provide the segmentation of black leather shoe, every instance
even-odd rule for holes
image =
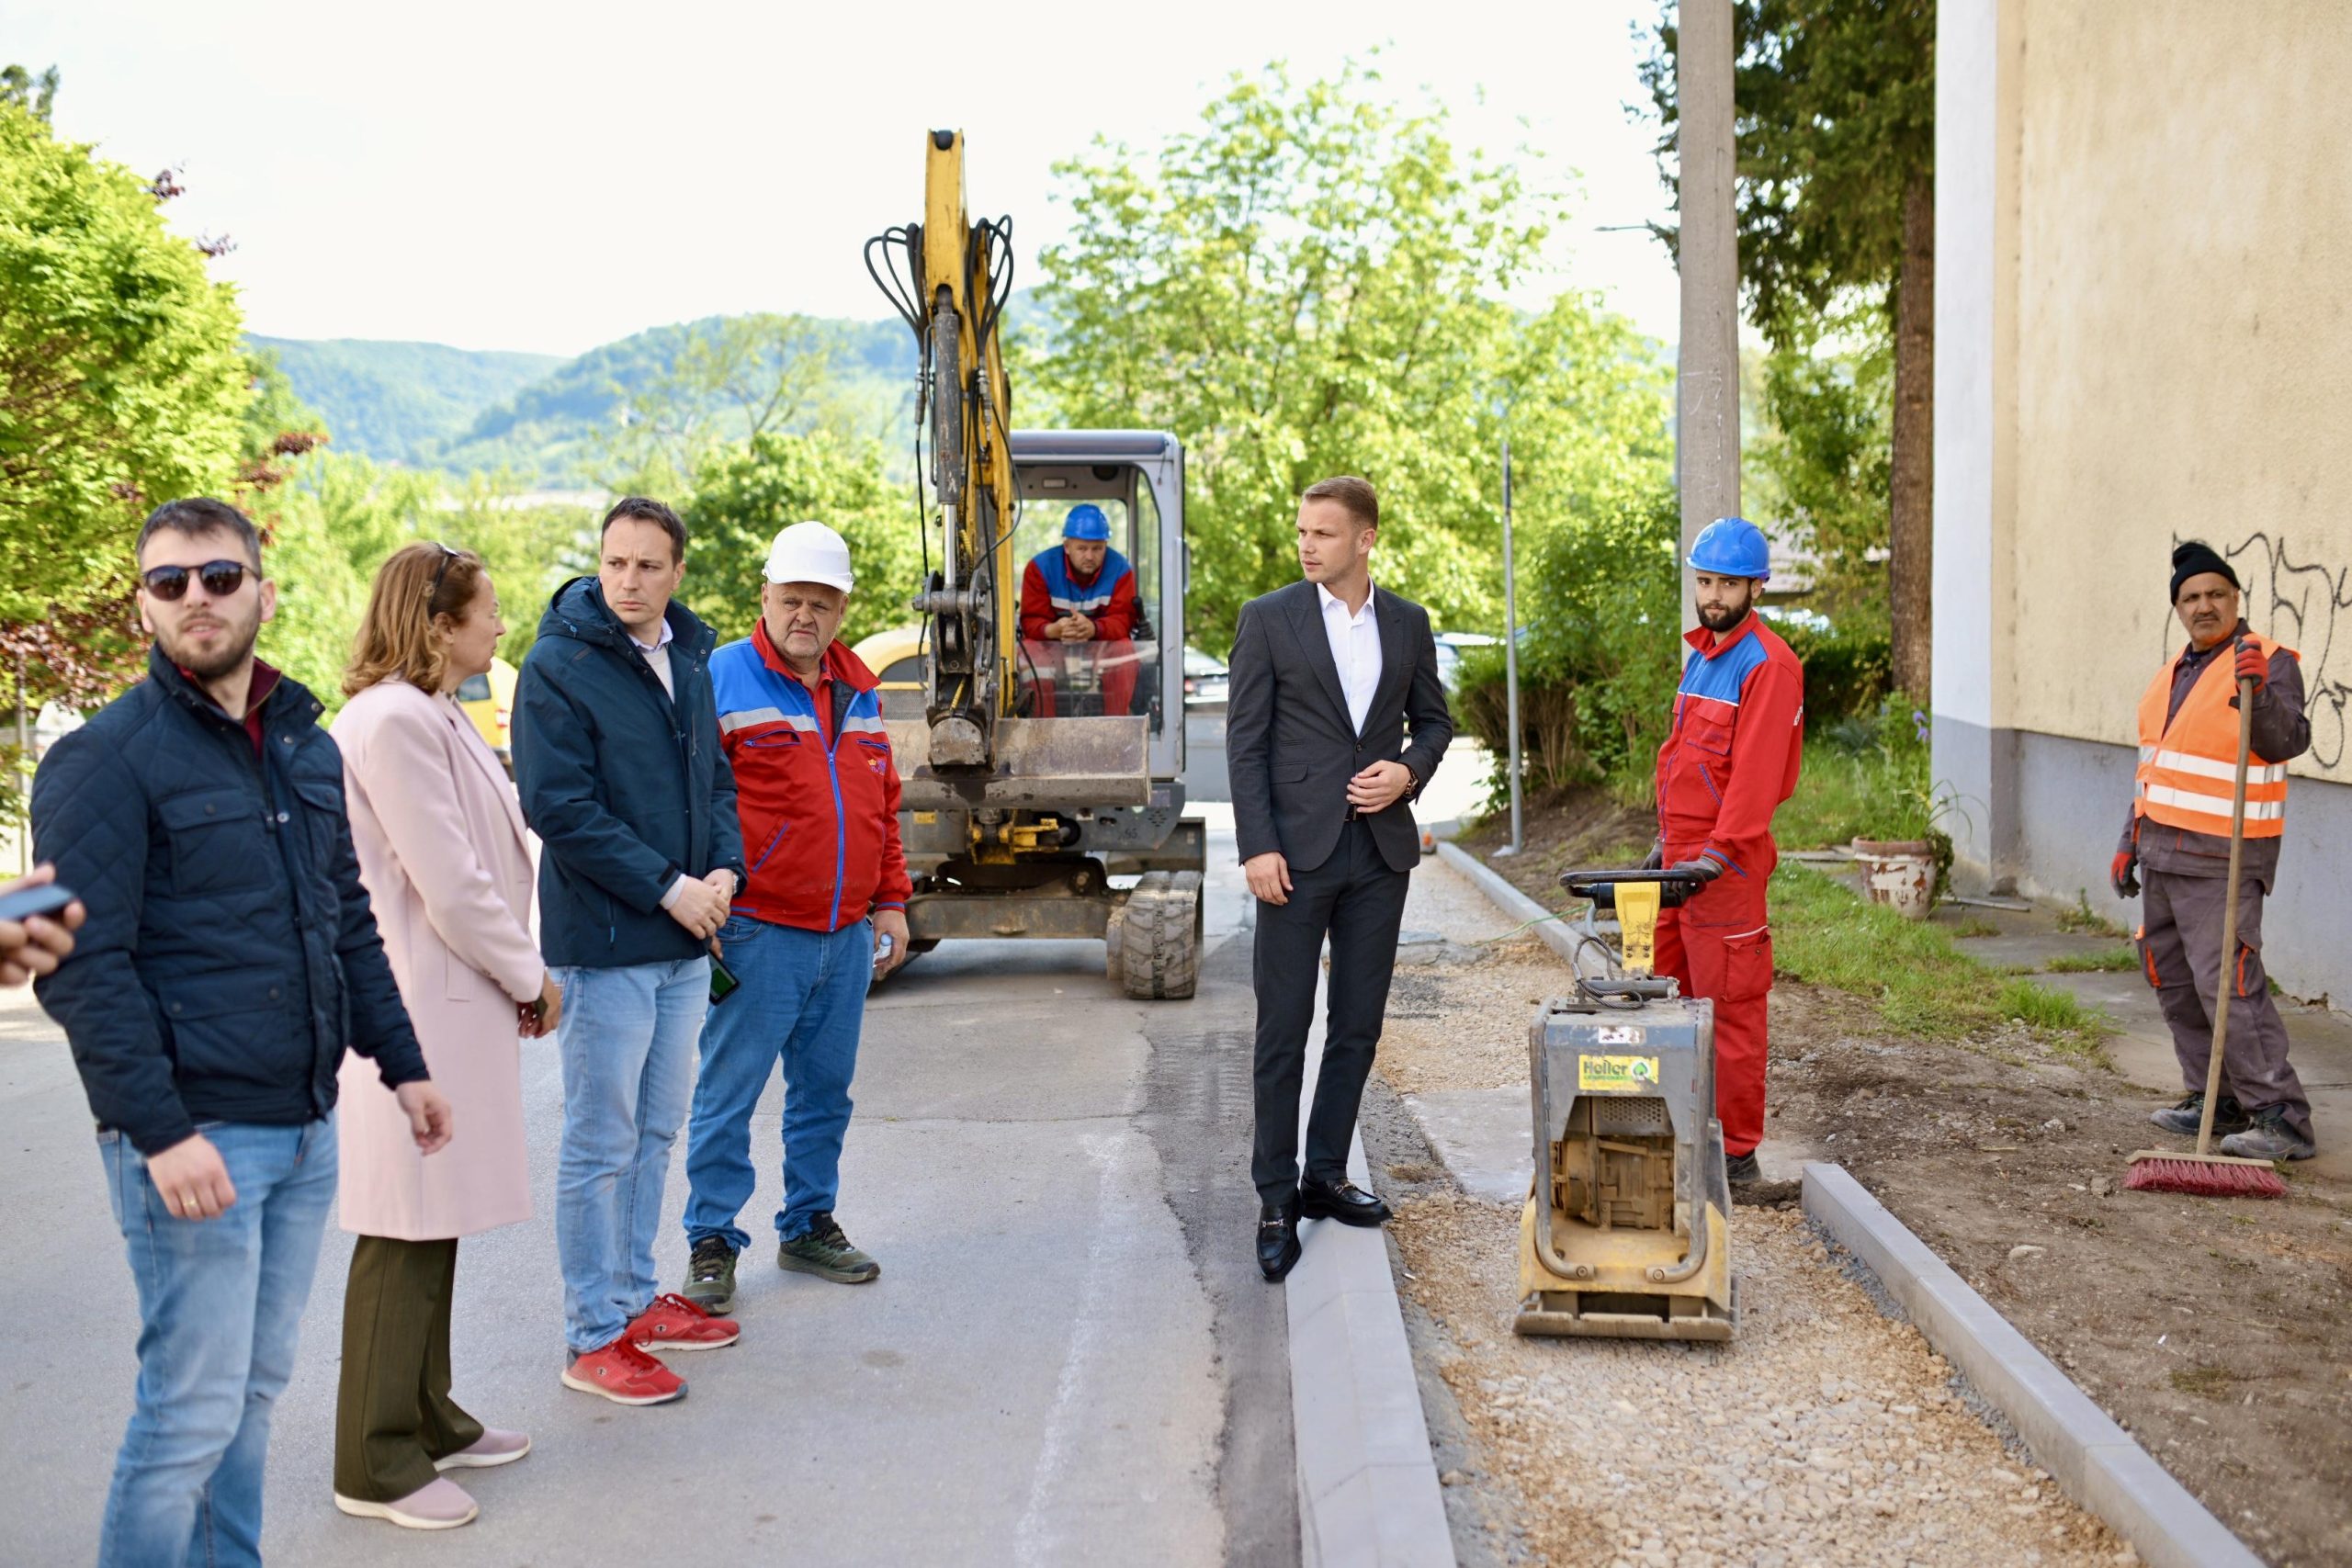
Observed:
[[[1330,1219],[1353,1226],[1374,1226],[1388,1221],[1392,1212],[1383,1200],[1343,1179],[1334,1183],[1310,1179],[1302,1182],[1299,1191],[1299,1211],[1302,1217]]]
[[[1298,1204],[1295,1199],[1289,1206],[1263,1204],[1257,1232],[1257,1255],[1261,1272],[1269,1282],[1281,1282],[1295,1265],[1304,1252],[1297,1234]]]

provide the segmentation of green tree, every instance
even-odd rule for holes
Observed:
[[[617,423],[606,436],[604,465],[613,488],[644,493],[673,493],[697,474],[713,454],[731,442],[752,442],[767,434],[804,427],[825,413],[833,376],[833,340],[818,322],[798,315],[758,313],[714,319],[688,335],[664,368],[632,389],[614,380],[608,389],[619,403]]]
[[[1768,416],[1749,454],[1814,562],[1814,591],[1806,603],[1844,627],[1882,638],[1889,632],[1886,566],[1888,473],[1891,451],[1892,350],[1882,314],[1872,309],[1853,321],[1860,340],[1844,351],[1779,349],[1764,359],[1761,394]]]
[[[921,584],[920,532],[910,494],[886,481],[881,448],[870,443],[851,445],[827,431],[795,434],[769,430],[705,455],[684,513],[689,531],[688,567],[681,596],[727,640],[748,634],[756,616],[767,555],[775,533],[793,523],[814,518],[838,530],[848,543],[856,583],[840,635],[848,643],[912,618],[906,603]]]
[[[12,105],[26,111],[44,125],[50,123],[54,100],[60,83],[59,71],[54,64],[37,73],[17,63],[0,68],[0,104]]]
[[[155,186],[80,145],[57,141],[42,119],[18,102],[0,101],[0,534],[11,568],[0,589],[0,625],[19,626],[119,601],[129,582],[129,544],[143,508],[170,496],[223,491],[234,478],[241,451],[241,422],[251,398],[249,367],[240,349],[241,319],[231,289],[207,276],[205,254],[164,227]]]
[[[1735,7],[1737,209],[1742,275],[1756,321],[1779,350],[1808,350],[1852,293],[1882,305],[1894,339],[1887,482],[1888,600],[1896,684],[1923,700],[1928,692],[1932,646],[1933,162],[1935,6],[1932,0],[1737,0]],[[1672,0],[1662,0],[1664,15],[1640,73],[1661,118],[1660,168],[1672,190],[1677,92]]]
[[[1038,389],[1062,424],[1170,428],[1186,443],[1191,641],[1223,647],[1242,602],[1295,576],[1292,533],[1299,491],[1332,473],[1363,473],[1382,491],[1381,581],[1427,604],[1444,626],[1492,626],[1500,619],[1496,452],[1508,431],[1521,457],[1529,513],[1563,515],[1618,468],[1659,460],[1667,423],[1656,358],[1636,336],[1584,296],[1567,295],[1531,318],[1504,301],[1534,271],[1562,204],[1516,168],[1457,152],[1441,111],[1407,112],[1374,96],[1377,77],[1360,68],[1300,86],[1279,66],[1234,84],[1204,109],[1201,124],[1148,154],[1105,142],[1057,168],[1075,220],[1071,239],[1045,252],[1036,303],[1043,321],[1015,342],[1016,384]]]

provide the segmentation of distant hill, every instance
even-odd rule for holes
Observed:
[[[296,395],[324,416],[336,447],[386,461],[456,473],[503,469],[527,481],[560,488],[590,480],[602,434],[610,428],[628,395],[665,375],[684,347],[718,326],[721,318],[648,329],[568,360],[546,355],[471,353],[434,344],[252,338],[254,345],[275,353]],[[827,413],[897,446],[908,436],[916,355],[912,335],[896,319],[886,321],[819,321],[813,323],[831,355],[833,374],[821,393]]]
[[[466,429],[484,408],[497,403],[568,362],[558,355],[468,351],[434,344],[359,340],[298,340],[250,335],[248,344],[273,355],[300,400],[323,416],[338,447],[383,461],[414,467],[434,466],[435,451],[453,435]]]

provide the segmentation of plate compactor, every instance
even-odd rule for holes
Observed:
[[[1534,1176],[1521,1226],[1520,1309],[1513,1326],[1520,1335],[1728,1341],[1737,1325],[1738,1303],[1728,1247],[1729,1192],[1722,1129],[1715,1111],[1713,1003],[1679,996],[1676,980],[1653,975],[1653,941],[1660,908],[1680,905],[1702,883],[1690,874],[1644,870],[1565,873],[1560,879],[1570,894],[1617,914],[1623,957],[1612,956],[1588,922],[1587,951],[1601,953],[1607,973],[1589,976],[1579,964],[1576,996],[1546,1000],[1530,1030]]]

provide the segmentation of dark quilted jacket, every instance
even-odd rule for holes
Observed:
[[[50,750],[36,776],[30,807],[37,851],[88,908],[74,954],[36,987],[41,1005],[65,1029],[95,1117],[152,1156],[183,1140],[207,1121],[299,1125],[332,1111],[345,1044],[376,1060],[388,1087],[428,1076],[361,884],[346,814],[340,751],[316,722],[322,706],[299,682],[280,678],[261,702],[264,760],[256,762],[250,736],[156,651],[147,678]]]
[[[555,592],[519,675],[513,741],[516,783],[526,821],[543,841],[538,881],[541,946],[550,966],[615,967],[694,959],[707,948],[661,908],[661,899],[682,873],[699,877],[723,866],[745,882],[734,778],[720,743],[709,665],[716,635],[675,601],[667,607],[673,698],[607,608],[596,579],[579,577]]]

